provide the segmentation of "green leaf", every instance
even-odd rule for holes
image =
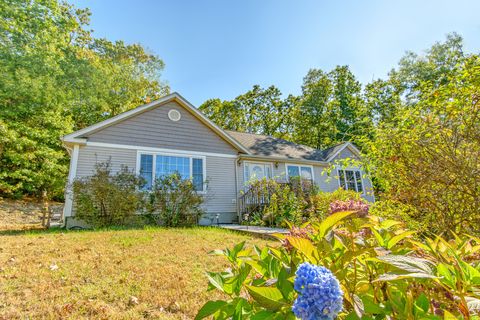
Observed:
[[[245,263],[253,267],[257,272],[263,276],[265,276],[268,270],[267,269],[262,263],[255,260],[246,260]]]
[[[277,286],[281,292],[284,299],[288,301],[292,301],[294,297],[294,287],[292,282],[288,279],[289,275],[286,270],[285,268],[282,268],[278,276],[278,279]]]
[[[401,222],[393,220],[385,220],[380,223],[380,228],[384,229],[388,229],[392,227],[393,226],[402,224],[401,223]]]
[[[464,280],[466,280],[471,283],[475,285],[480,285],[480,272],[469,264],[463,261],[460,261],[460,265],[462,270],[464,273],[468,278]]]
[[[251,307],[247,300],[243,298],[236,298],[233,303],[237,302],[232,316],[232,320],[240,320],[244,319],[247,314],[251,311]]]
[[[211,285],[219,290],[228,294],[232,294],[232,290],[229,290],[225,285],[225,281],[223,277],[219,273],[207,272],[206,275]]]
[[[448,285],[451,289],[456,289],[456,280],[454,274],[451,272],[450,267],[442,263],[439,263],[437,267],[437,275],[442,278],[440,281]]]
[[[423,313],[427,313],[429,309],[430,305],[430,304],[429,300],[424,293],[421,293],[419,297],[415,300],[415,305],[423,311]]]
[[[380,246],[383,247],[385,246],[385,241],[379,232],[373,228],[371,228],[371,230],[377,241]]]
[[[326,235],[329,230],[339,222],[344,219],[355,213],[355,211],[345,211],[343,212],[338,212],[331,215],[324,219],[321,223],[316,225],[318,229],[318,236],[322,238]]]
[[[288,236],[286,239],[288,240],[291,245],[306,257],[309,261],[310,262],[316,264],[318,263],[318,256],[316,248],[310,240],[302,238]]]
[[[255,301],[263,307],[269,310],[275,311],[281,308],[285,303],[281,292],[278,288],[274,287],[262,287],[246,286],[249,293]]]
[[[227,302],[219,300],[215,301],[210,301],[203,305],[203,306],[198,312],[194,319],[197,320],[203,319],[215,313],[228,303]]]
[[[265,310],[263,310],[255,314],[251,317],[251,320],[271,320],[274,318],[275,314],[275,313]]]
[[[398,242],[411,235],[417,233],[414,231],[405,231],[407,232],[403,232],[393,237],[389,240],[387,244],[387,248],[390,249],[394,247]]]

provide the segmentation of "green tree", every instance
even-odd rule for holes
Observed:
[[[295,133],[296,141],[320,149],[325,148],[344,141],[361,142],[361,137],[369,135],[371,131],[372,119],[364,103],[361,85],[347,66],[338,66],[329,73],[316,69],[310,70],[304,80],[301,100]]]
[[[432,232],[463,232],[480,233],[480,166],[480,56],[473,55],[455,67],[456,71],[442,77],[442,83],[438,83],[438,78],[432,78],[416,83],[416,90],[421,98],[415,103],[406,103],[399,107],[393,120],[380,123],[376,133],[376,138],[369,150],[368,155],[372,162],[376,177],[385,192],[381,198],[398,201],[416,209],[411,214],[412,219],[423,222]]]
[[[255,85],[250,91],[238,96],[233,101],[222,101],[219,99],[209,99],[198,108],[217,124],[226,129],[231,130],[269,135],[279,137],[288,137],[292,134],[293,126],[293,120],[296,109],[298,99],[291,95],[284,99],[282,99],[280,90],[273,85],[265,89]]]
[[[126,45],[121,42],[112,43],[104,39],[95,39],[87,28],[90,14],[89,10],[81,10],[63,2],[37,0],[33,1],[7,0],[0,3],[0,130],[7,133],[0,140],[0,194],[7,195],[39,194],[43,190],[49,190],[51,195],[61,196],[68,167],[68,157],[59,140],[62,135],[133,107],[164,94],[169,89],[158,79],[164,63],[157,57],[147,53],[140,45]]]

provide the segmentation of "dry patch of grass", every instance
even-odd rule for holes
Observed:
[[[203,272],[207,270],[218,270],[228,267],[222,258],[208,255],[209,250],[230,247],[244,239],[250,244],[264,244],[268,241],[213,228],[173,229],[150,228],[136,230],[61,232],[36,232],[6,235],[0,235],[0,319],[28,318],[65,319],[91,318],[100,319],[192,319],[198,310],[207,300],[220,297],[216,292],[206,292],[207,282]]]

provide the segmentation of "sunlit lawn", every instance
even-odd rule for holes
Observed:
[[[266,244],[263,240],[213,228],[173,229],[152,228],[143,230],[91,231],[47,233],[29,233],[0,235],[0,319],[25,318],[68,319],[88,318],[103,319],[192,319],[198,310],[207,300],[220,297],[214,292],[206,292],[207,282],[203,272],[207,270],[219,270],[228,266],[221,257],[207,255],[210,250],[228,247],[245,239],[250,244]]]

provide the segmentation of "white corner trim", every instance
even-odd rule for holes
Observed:
[[[68,180],[65,195],[65,202],[63,212],[63,217],[70,217],[72,214],[73,200],[73,196],[71,188],[71,185],[76,177],[77,167],[78,163],[79,149],[79,145],[75,144],[72,151],[71,156],[69,171]]]
[[[68,183],[73,183],[74,180],[76,176],[78,160],[79,152],[79,145],[77,144],[76,143],[73,147],[73,149],[71,157],[70,166],[69,170]]]
[[[139,146],[116,144],[97,142],[87,142],[86,144],[87,146],[98,147],[110,148],[125,149],[157,153],[168,153],[172,154],[181,155],[208,156],[228,158],[237,158],[237,155],[207,152],[189,151],[174,149],[162,148],[158,148]]]
[[[361,154],[359,150],[353,144],[349,142],[346,142],[337,152],[327,159],[327,162],[330,162],[336,158],[344,149],[348,147],[351,150],[359,156],[361,156]]]

